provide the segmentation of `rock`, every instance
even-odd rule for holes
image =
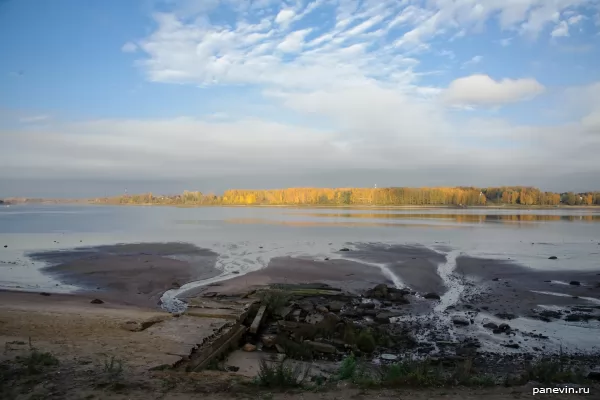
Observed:
[[[361,313],[363,316],[376,317],[379,311],[374,309],[363,309],[361,312]]]
[[[388,293],[387,295],[387,299],[388,299],[396,304],[408,304],[411,302],[403,296],[405,295],[401,293]]]
[[[311,313],[315,310],[314,305],[310,302],[306,301],[299,304],[299,305],[302,310],[303,311],[307,313]]]
[[[173,282],[172,284],[172,288],[177,289],[181,287],[181,285],[177,282]]]
[[[465,326],[470,325],[470,321],[467,318],[459,316],[456,316],[452,318],[452,321],[454,325]]]
[[[275,311],[273,313],[274,315],[282,319],[286,319],[288,316],[292,311],[292,307],[280,307]]]
[[[317,311],[324,314],[329,312],[329,309],[326,307],[322,305],[318,305],[315,307],[316,311]]]
[[[348,248],[343,248],[338,251],[343,252],[347,252],[351,250]]]
[[[375,304],[371,302],[367,303],[362,303],[359,305],[358,306],[359,309],[373,309],[375,308]]]
[[[324,318],[323,314],[317,313],[310,313],[305,319],[305,321],[306,323],[314,325],[320,323]]]
[[[575,281],[570,281],[569,284],[572,285],[576,286],[580,286],[582,284],[578,281],[573,280]]]
[[[248,352],[252,352],[256,351],[257,347],[255,345],[248,343],[247,343],[243,346],[242,350]]]
[[[275,344],[275,347],[278,353],[283,354],[285,354],[285,349],[283,348],[284,347],[278,344]]]
[[[324,323],[326,323],[330,325],[334,325],[338,324],[341,320],[341,319],[337,314],[330,312],[329,312],[324,315]]]
[[[335,354],[337,350],[336,350],[335,346],[328,344],[319,342],[311,341],[304,341],[304,343],[310,347],[315,351],[323,353],[334,354]]]
[[[457,342],[447,341],[436,341],[436,344],[441,347],[446,347],[457,346],[458,344]]]
[[[388,289],[386,285],[384,284],[380,284],[376,286],[368,291],[367,290],[366,296],[369,297],[381,299],[385,299],[386,298],[388,293]]]
[[[399,358],[398,357],[397,355],[389,354],[383,353],[385,354],[381,354],[380,357],[382,360],[389,361],[395,361]]]
[[[360,313],[354,310],[348,309],[346,310],[344,310],[340,315],[347,318],[358,318],[362,315]]]
[[[5,245],[4,244],[4,248],[7,248],[9,246]]]
[[[89,303],[94,304],[102,304],[105,302],[99,299],[94,299]]]
[[[238,372],[240,368],[236,366],[226,366],[225,369],[230,372]]]
[[[495,316],[501,319],[505,319],[510,320],[514,319],[517,317],[513,314],[507,313],[499,313]]]
[[[439,300],[442,298],[436,293],[431,292],[424,295],[425,300],[426,299],[435,300]]]
[[[333,301],[329,303],[329,310],[333,312],[339,312],[345,305],[345,303],[340,301]]]
[[[559,311],[551,310],[544,310],[540,312],[537,314],[541,317],[548,318],[555,318],[557,319],[561,317],[562,315],[563,314]]]
[[[275,344],[276,339],[276,335],[269,334],[265,334],[261,336],[261,341],[265,347],[270,348],[272,348]]]
[[[502,324],[500,324],[498,328],[501,332],[508,332],[512,330],[510,326],[508,324],[504,323]]]
[[[484,323],[483,327],[488,329],[495,330],[499,328],[498,325],[492,322],[489,322],[485,324]]]
[[[551,256],[547,259],[553,260],[557,260],[558,258],[555,256]]]
[[[505,344],[502,346],[509,348],[517,349],[520,348],[519,344],[515,343],[507,343],[509,344]]]
[[[499,281],[499,278],[493,278],[492,281]]]
[[[566,316],[564,320],[567,321],[573,322],[576,321],[587,321],[592,318],[592,316],[587,314],[579,314],[575,313],[567,316]]]
[[[398,317],[402,315],[403,315],[403,313],[387,311],[386,311],[378,313],[375,317],[374,320],[379,323],[386,324],[390,322],[390,318]]]
[[[589,372],[587,376],[587,379],[598,381],[600,381],[600,370],[593,370]]]
[[[45,296],[51,296],[51,294],[46,292],[41,292],[40,295]]]
[[[295,309],[291,314],[291,315],[290,319],[299,323],[302,311],[303,310],[298,309]]]
[[[323,260],[327,261],[331,260],[327,257]]]

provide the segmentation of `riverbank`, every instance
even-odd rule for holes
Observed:
[[[204,383],[191,385],[213,392],[215,382],[206,382],[207,373],[185,372],[205,370],[210,366],[221,370],[218,380],[222,391],[239,380],[253,379],[260,370],[263,357],[287,358],[312,365],[311,379],[332,383],[343,362],[354,355],[376,373],[382,364],[418,359],[441,367],[447,379],[468,363],[473,374],[462,384],[493,381],[497,384],[514,371],[525,373],[530,363],[557,356],[571,369],[582,368],[586,371],[600,367],[596,337],[600,329],[600,270],[531,269],[508,260],[478,258],[463,254],[442,243],[428,247],[414,244],[348,243],[325,254],[270,255],[263,268],[245,268],[246,248],[226,272],[218,267],[220,255],[214,250],[178,243],[132,243],[26,253],[29,258],[46,265],[42,272],[79,289],[70,295],[47,292],[0,292],[0,339],[6,350],[3,360],[10,364],[13,356],[31,354],[30,346],[50,353],[68,368],[55,371],[65,374],[82,364],[99,385],[110,385],[110,363],[117,362],[127,366],[125,374],[137,384],[128,386],[127,394],[136,398],[165,380],[155,368],[163,369],[185,383],[178,390],[188,394],[191,376]],[[72,384],[63,382],[55,397],[63,398],[66,389],[86,394],[81,380]],[[183,306],[177,314],[163,311],[175,299]],[[264,314],[252,328],[263,304]],[[544,261],[560,265],[559,259]]]
[[[364,210],[389,210],[442,209],[461,210],[470,209],[493,210],[594,210],[600,209],[600,205],[568,205],[564,204],[556,205],[536,205],[502,204],[472,205],[467,206],[447,205],[370,205],[366,204],[356,205],[334,204],[216,204],[171,204],[149,203],[135,203],[101,202],[93,199],[8,199],[4,201],[4,206],[11,205],[13,206],[31,204],[38,205],[58,205],[62,204],[67,205],[90,205],[147,207],[151,206],[164,207],[189,208],[212,208],[217,207],[240,208],[280,208],[303,209],[341,209]]]

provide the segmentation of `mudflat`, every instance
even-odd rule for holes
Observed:
[[[188,282],[212,278],[220,273],[214,267],[218,255],[212,251],[184,243],[139,243],[135,244],[119,244],[110,246],[88,247],[57,251],[32,253],[28,256],[49,265],[43,270],[62,282],[81,288],[83,293],[97,292],[116,301],[145,306],[157,306],[161,296],[166,290],[178,287]]]

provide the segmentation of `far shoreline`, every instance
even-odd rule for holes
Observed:
[[[556,205],[552,206],[544,205],[522,205],[516,204],[512,205],[481,205],[467,206],[443,205],[343,205],[332,204],[330,205],[306,204],[191,204],[187,205],[183,204],[132,203],[115,203],[99,202],[88,199],[81,200],[57,199],[40,200],[36,199],[35,200],[15,201],[5,201],[3,205],[8,206],[31,205],[82,205],[105,206],[156,207],[195,208],[279,208],[306,209],[353,209],[357,210],[364,209],[374,210],[403,209],[434,209],[467,210],[473,209],[482,210],[500,210],[504,209],[515,210],[600,210],[600,205]]]

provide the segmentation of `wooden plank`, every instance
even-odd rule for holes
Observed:
[[[250,333],[255,334],[256,334],[264,317],[266,310],[266,305],[262,305],[259,309],[257,314],[251,325],[250,329]]]
[[[203,356],[195,360],[195,366],[192,367],[192,371],[199,371],[203,369],[214,359],[220,356],[225,352],[229,351],[233,347],[237,346],[239,341],[246,330],[246,327],[242,325],[236,325],[224,337],[212,344],[203,352]]]

